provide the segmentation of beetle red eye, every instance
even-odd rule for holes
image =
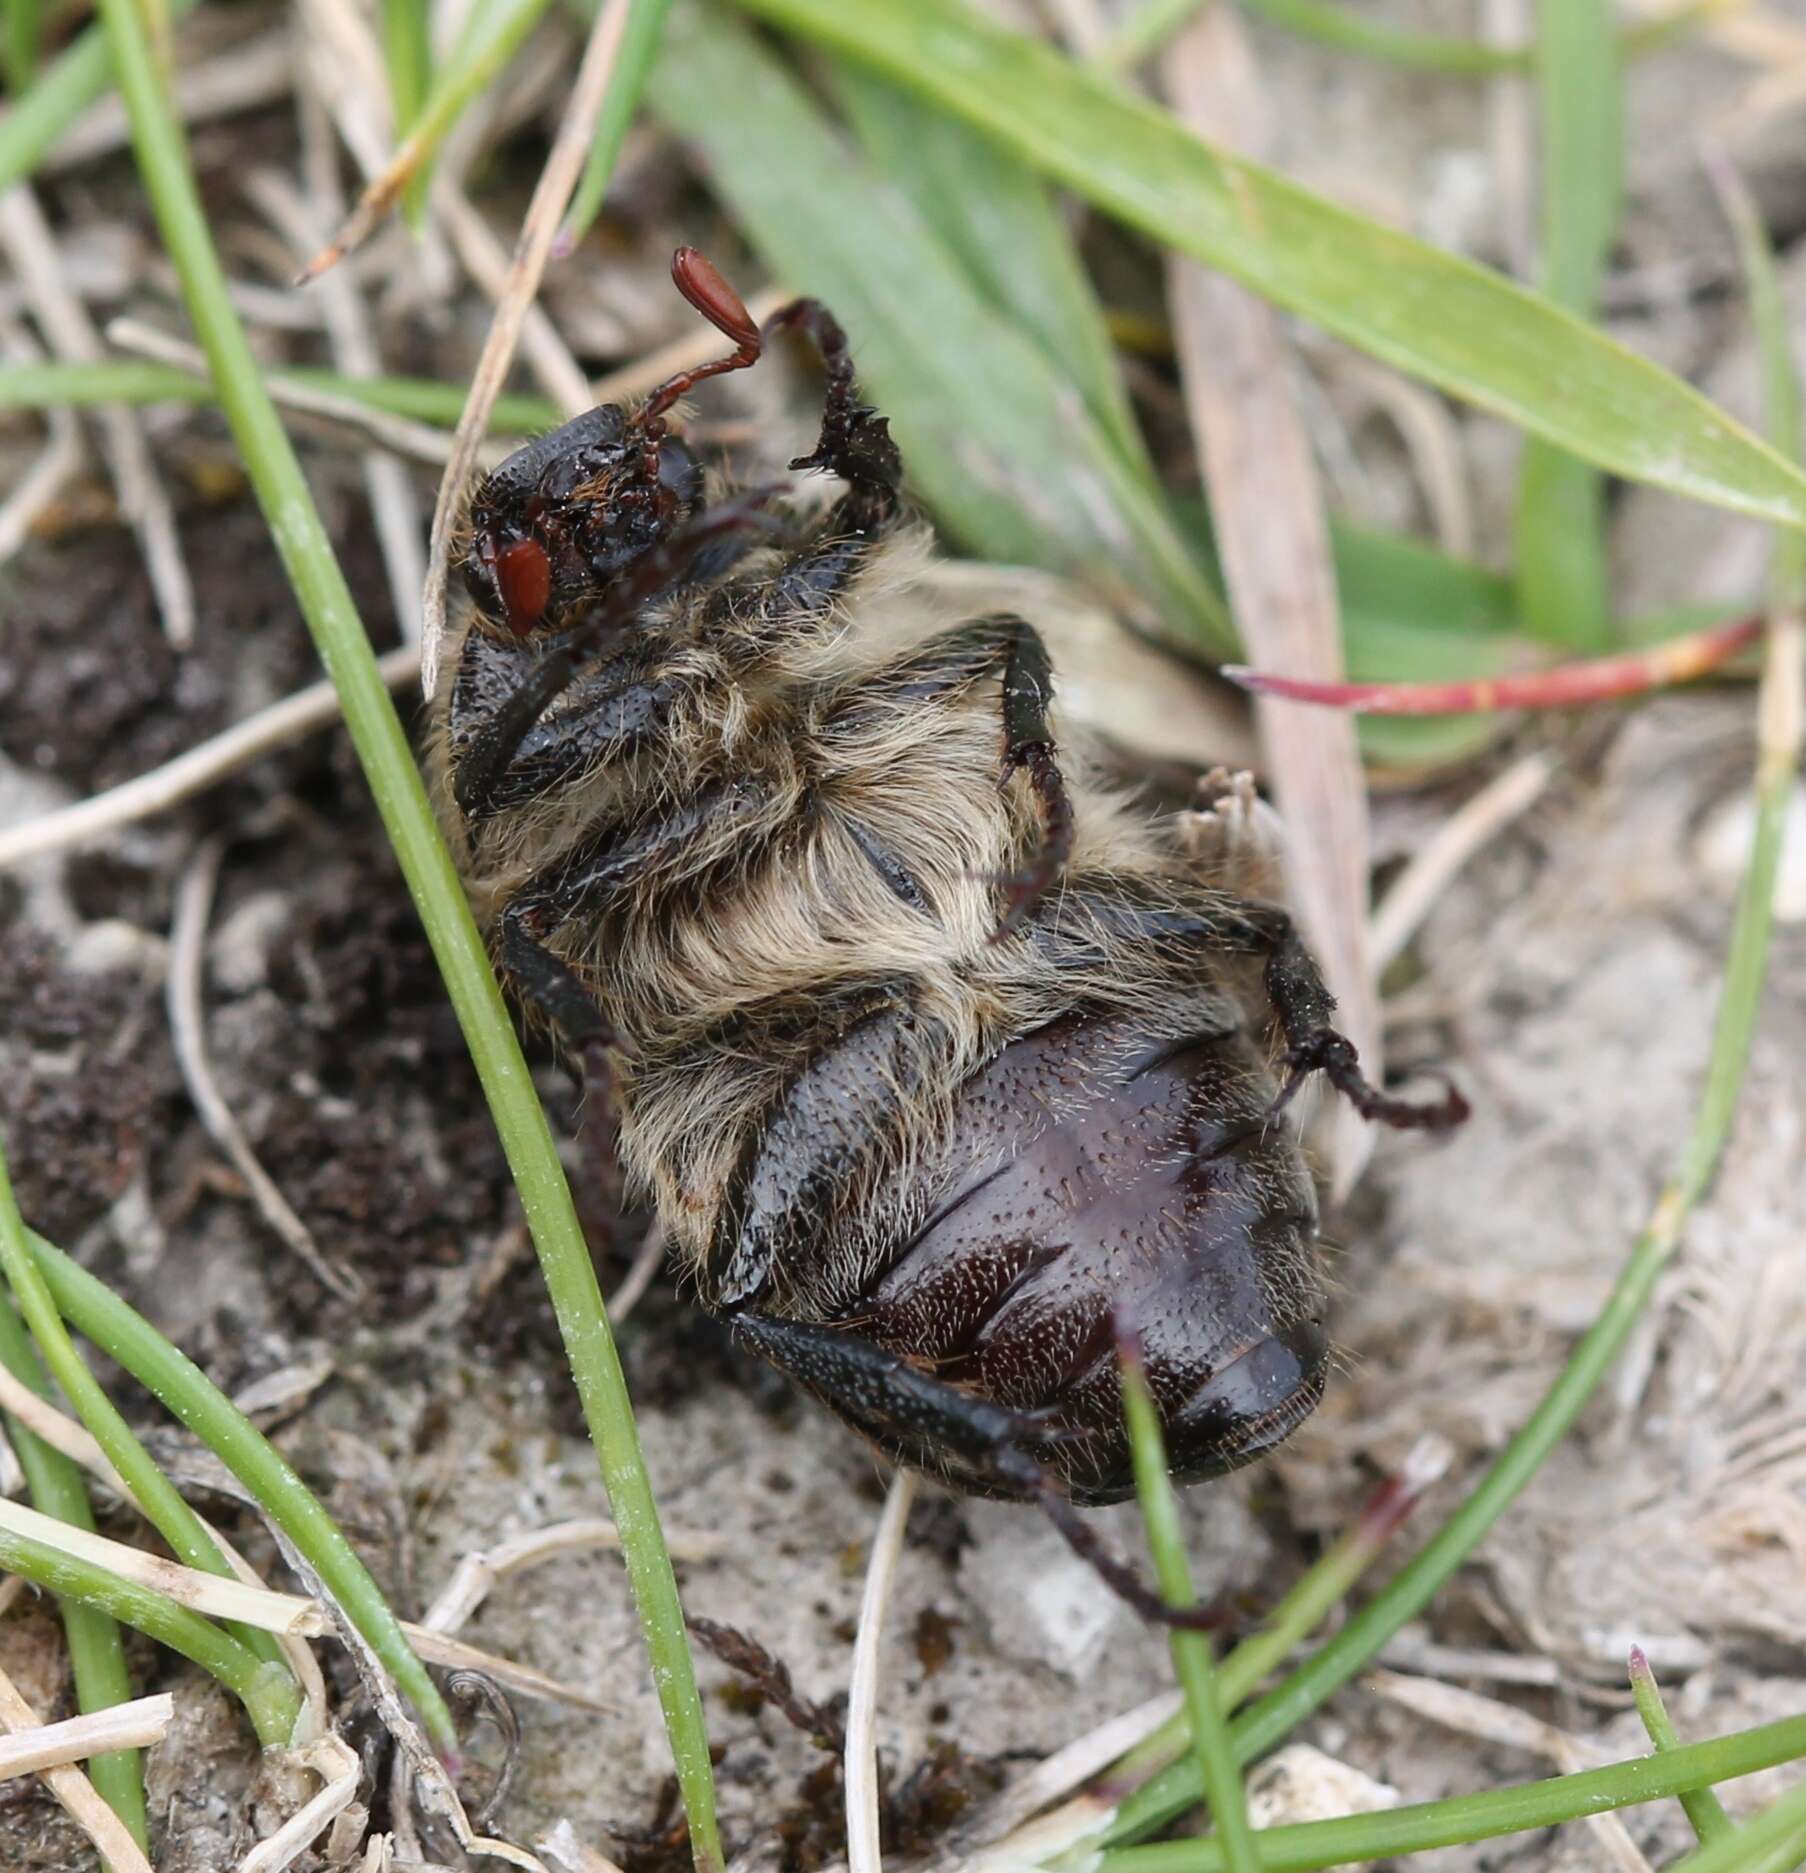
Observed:
[[[545,550],[533,539],[521,539],[509,545],[495,555],[494,574],[508,624],[517,634],[526,635],[543,617],[551,595],[551,567]]]

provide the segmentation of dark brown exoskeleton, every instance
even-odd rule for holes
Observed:
[[[834,473],[843,489],[815,518],[798,519],[775,488],[714,495],[666,414],[699,379],[754,363],[765,339],[712,266],[685,249],[672,269],[679,288],[736,346],[731,356],[673,379],[637,409],[599,408],[519,451],[475,492],[465,574],[475,606],[438,699],[440,784],[448,822],[504,974],[618,1108],[620,1160],[657,1209],[703,1303],[890,1456],[973,1493],[1059,1501],[1108,1503],[1131,1490],[1114,1335],[1121,1320],[1136,1330],[1177,1476],[1196,1479],[1240,1465],[1283,1439],[1320,1398],[1327,1357],[1313,1184],[1280,1109],[1303,1078],[1319,1070],[1370,1118],[1419,1127],[1455,1123],[1461,1101],[1409,1106],[1370,1087],[1286,912],[1214,888],[1166,825],[1106,787],[1055,716],[1048,656],[1032,623],[1012,614],[950,620],[911,581],[922,550],[886,421],[857,400],[844,334],[823,306],[800,300],[771,321],[813,341],[827,373],[819,445],[791,468]],[[1258,1008],[1234,991],[1236,958],[1266,962]]]

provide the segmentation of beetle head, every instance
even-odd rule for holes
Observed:
[[[465,583],[484,618],[522,638],[562,627],[582,604],[603,594],[649,553],[671,539],[700,505],[700,471],[688,447],[668,433],[667,412],[703,379],[753,364],[762,352],[761,334],[738,297],[706,259],[686,247],[673,258],[673,279],[688,300],[736,345],[732,354],[674,374],[635,409],[603,404],[519,449],[480,484],[472,502],[470,543],[463,562]]]

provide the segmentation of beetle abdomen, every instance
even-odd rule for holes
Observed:
[[[1116,1322],[1138,1332],[1176,1476],[1187,1480],[1228,1470],[1278,1443],[1318,1402],[1326,1356],[1313,1185],[1288,1127],[1268,1114],[1273,1085],[1244,1030],[1159,1035],[1135,1018],[1074,1015],[1016,1041],[961,1088],[952,1114],[965,1165],[934,1212],[860,1299],[856,1324],[870,1338],[944,1379],[1018,1411],[1044,1413],[1052,1435],[1041,1450],[1080,1501],[1113,1501],[1133,1488],[1118,1392]],[[949,1480],[971,1490],[996,1490],[997,1475],[954,1473]]]

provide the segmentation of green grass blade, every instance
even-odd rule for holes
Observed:
[[[1541,114],[1542,288],[1552,301],[1584,317],[1592,312],[1608,266],[1622,203],[1623,153],[1620,65],[1611,0],[1539,0],[1537,76]],[[1537,438],[1529,439],[1521,468],[1516,518],[1516,559],[1523,616],[1532,634],[1585,655],[1600,655],[1612,645],[1604,483],[1596,468]]]
[[[866,68],[842,60],[837,64],[835,90],[866,153],[884,179],[907,194],[995,310],[1034,336],[1052,364],[1078,388],[1094,418],[1127,462],[1153,486],[1153,469],[1127,394],[1104,315],[1068,228],[1044,184],[1027,166],[964,123]]]
[[[1370,354],[1551,440],[1614,474],[1785,524],[1806,525],[1806,476],[1687,386],[1562,310],[1492,273],[1355,214],[1201,140],[1174,119],[1034,40],[993,25],[947,0],[737,0],[745,10],[886,72],[983,129],[1032,164],[1151,237],[1220,270]]]
[[[1254,1837],[1265,1873],[1307,1873],[1310,1869],[1389,1858],[1557,1825],[1606,1810],[1674,1797],[1684,1789],[1729,1780],[1806,1756],[1806,1717],[1793,1717],[1666,1753],[1629,1759],[1594,1770],[1374,1813],[1258,1830]],[[1217,1841],[1179,1840],[1107,1853],[1095,1862],[1099,1873],[1223,1873],[1225,1861]],[[1740,1862],[1730,1857],[1707,1863],[1701,1853],[1675,1864],[1668,1873],[1726,1873]],[[1806,1801],[1800,1801],[1787,1818],[1796,1829],[1806,1818]],[[1786,1799],[1806,1797],[1806,1787]],[[1751,1830],[1728,1837],[1733,1843]]]
[[[454,865],[436,827],[421,779],[343,575],[227,292],[178,125],[132,0],[102,0],[102,12],[130,116],[139,169],[252,485],[342,708],[350,736],[459,1019],[521,1197],[605,1479],[672,1746],[699,1873],[717,1873],[722,1864],[706,1732],[676,1586],[595,1272],[558,1155]],[[364,1602],[365,1633],[441,1741],[453,1734],[448,1711],[365,1575],[374,1604]],[[307,1497],[331,1554],[354,1589],[364,1570],[328,1520]],[[61,1309],[99,1344],[99,1335],[79,1319],[66,1289],[94,1294],[63,1264],[50,1276]]]
[[[674,9],[649,93],[655,112],[706,156],[715,186],[775,274],[830,304],[853,338],[865,391],[891,418],[913,482],[951,539],[986,557],[1040,565],[1088,579],[1108,595],[1138,594],[1154,603],[1173,638],[1221,657],[1233,643],[1221,601],[1199,571],[1157,493],[1127,465],[1032,337],[997,315],[909,201],[882,181],[850,150],[781,62],[724,9],[688,1]]]
[[[8,87],[15,96],[27,92],[36,75],[42,35],[43,18],[41,0],[5,0],[5,64]]]
[[[1648,1660],[1640,1648],[1632,1648],[1628,1675],[1636,1705],[1654,1750],[1667,1753],[1682,1745],[1670,1718]],[[1732,1825],[1716,1793],[1710,1787],[1683,1791],[1678,1799],[1700,1843],[1705,1844],[1729,1832]]]
[[[78,1708],[84,1713],[128,1702],[133,1694],[118,1623],[108,1614],[74,1600],[61,1600],[58,1605],[71,1660]],[[85,1483],[78,1466],[8,1415],[5,1420],[6,1434],[24,1474],[33,1506],[73,1526],[92,1532],[95,1525]],[[106,1753],[89,1759],[88,1772],[97,1789],[141,1846],[149,1848],[141,1752],[134,1749]],[[0,1362],[22,1383],[48,1398],[48,1383],[24,1325],[10,1304],[0,1297]]]
[[[1776,1856],[1792,1855],[1806,1829],[1806,1784],[1799,1785],[1766,1809],[1752,1821],[1703,1845],[1671,1866],[1667,1873],[1756,1873],[1756,1869],[1771,1864]],[[1787,1858],[1781,1858],[1781,1865],[1792,1864]]]
[[[1474,78],[1531,70],[1535,57],[1531,48],[1496,47],[1477,41],[1411,31],[1367,18],[1335,0],[1239,0],[1244,9],[1294,33],[1342,51],[1425,73]],[[1097,56],[1096,63],[1106,70],[1126,70],[1151,54],[1200,4],[1200,0],[1144,0],[1143,6],[1120,25]],[[1625,57],[1653,52],[1743,0],[1696,0],[1660,15],[1631,22],[1621,30],[1617,41]]]
[[[1197,1767],[1228,1873],[1257,1873],[1261,1863],[1254,1844],[1240,1772],[1230,1744],[1209,1634],[1175,1628],[1170,1635],[1171,1652],[1184,1697]],[[1136,1352],[1125,1351],[1122,1360],[1122,1394],[1137,1492],[1162,1597],[1170,1608],[1191,1609],[1197,1604],[1158,1415]]]
[[[265,1748],[283,1748],[291,1742],[301,1703],[291,1675],[284,1668],[268,1664],[213,1623],[166,1596],[49,1545],[6,1529],[0,1529],[0,1570],[18,1574],[65,1599],[76,1601],[139,1630],[205,1669],[241,1699]]]
[[[112,77],[110,55],[103,29],[97,24],[85,29],[36,79],[27,92],[0,111],[0,193],[29,177],[45,154],[82,111],[110,88]],[[172,17],[179,18],[193,7],[195,0],[167,0]]]
[[[570,252],[587,233],[599,213],[634,114],[640,102],[660,44],[671,0],[635,0],[624,27],[611,81],[596,123],[591,146],[560,235],[563,251]]]
[[[76,1351],[53,1298],[31,1254],[25,1226],[14,1199],[4,1160],[0,1155],[0,1268],[43,1360],[83,1424],[134,1497],[139,1508],[185,1565],[226,1579],[237,1578],[207,1528],[146,1451]],[[234,1626],[234,1637],[263,1661],[287,1670],[274,1637],[260,1629]]]
[[[47,409],[121,403],[136,405],[164,402],[207,404],[219,401],[212,379],[177,366],[151,361],[111,360],[93,364],[47,361],[28,364],[0,364],[0,408]],[[466,386],[407,376],[349,377],[322,367],[296,366],[268,373],[268,384],[323,390],[380,411],[453,428],[469,393]],[[558,407],[537,395],[500,395],[491,414],[491,433],[528,436],[557,425]]]
[[[1750,193],[1728,160],[1714,160],[1712,174],[1736,239],[1758,354],[1764,430],[1779,450],[1797,456],[1802,446],[1802,394],[1793,359],[1790,322],[1773,249]],[[1783,531],[1775,536],[1769,583],[1769,604],[1776,614],[1798,613],[1806,603],[1806,535]]]
[[[63,1316],[150,1392],[230,1469],[309,1563],[444,1744],[455,1740],[455,1731],[436,1688],[413,1653],[383,1595],[330,1516],[278,1452],[195,1365],[107,1287],[34,1232],[28,1234],[32,1255]]]
[[[431,88],[432,70],[429,9],[425,0],[381,0],[382,36],[395,135],[403,137],[414,127]]]

